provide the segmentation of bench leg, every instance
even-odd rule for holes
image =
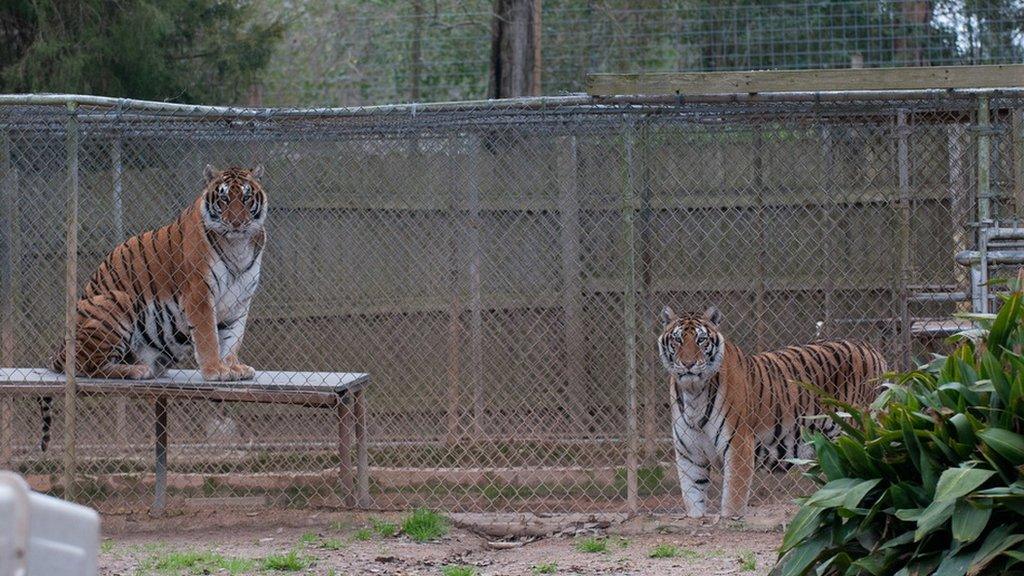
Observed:
[[[13,397],[8,395],[2,395],[0,398],[0,469],[9,469],[13,468],[12,460],[13,456],[14,433],[13,424]]]
[[[155,516],[163,514],[166,504],[167,458],[168,433],[167,426],[167,398],[158,396],[155,401],[155,457],[156,461],[155,468],[155,495],[151,514]]]
[[[351,394],[345,394],[339,400],[337,405],[338,417],[338,435],[339,473],[342,490],[344,494],[344,503],[347,508],[355,508],[355,495],[352,468],[351,447],[353,416]]]
[[[354,393],[355,438],[357,449],[357,506],[362,509],[368,508],[370,504],[369,494],[368,461],[366,402],[363,390],[359,390]]]

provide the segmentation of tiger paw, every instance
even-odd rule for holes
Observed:
[[[255,370],[253,367],[239,363],[230,365],[230,370],[236,375],[238,380],[251,380],[255,375]]]
[[[232,367],[226,364],[219,364],[201,368],[201,372],[204,380],[209,381],[232,381],[240,379],[240,375],[233,370]]]
[[[143,364],[139,364],[135,365],[128,366],[128,379],[141,380],[147,380],[155,378],[156,375],[150,366]]]

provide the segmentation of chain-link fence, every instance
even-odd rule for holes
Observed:
[[[77,243],[77,299],[90,297],[89,278],[98,268],[113,279],[129,257],[137,285],[119,285],[144,305],[107,314],[135,314],[133,350],[180,332],[185,346],[202,337],[197,312],[177,331],[178,307],[146,308],[153,302],[185,305],[183,279],[159,277],[161,251],[189,245],[188,230],[143,238],[134,252],[101,262],[125,238],[187,217],[204,188],[204,166],[266,166],[261,182],[269,198],[261,282],[252,304],[239,357],[258,371],[368,372],[369,505],[386,509],[426,505],[452,510],[616,510],[681,511],[673,454],[667,377],[656,356],[657,313],[665,303],[684,311],[718,305],[727,337],[750,353],[827,336],[873,341],[895,367],[942,345],[957,310],[970,309],[968,271],[954,262],[955,253],[974,246],[979,207],[1006,223],[1024,208],[1024,95],[1018,92],[908,92],[899,94],[786,94],[694,100],[557,98],[484,103],[321,110],[222,109],[82,98],[70,109],[60,97],[0,97],[0,312],[2,367],[46,367],[66,328],[68,243]],[[273,506],[341,506],[353,488],[338,479],[350,455],[338,445],[347,435],[330,400],[273,402],[239,382],[236,396],[205,394],[197,381],[166,402],[168,507],[227,503],[233,498]],[[0,459],[43,490],[65,494],[109,512],[148,507],[155,484],[153,392],[69,396],[44,390],[0,385]],[[258,213],[238,180],[223,189],[215,179],[205,200],[224,222]],[[801,488],[797,470],[757,474],[753,504],[785,502]],[[40,452],[43,393],[53,396],[51,446]],[[214,245],[232,236],[220,229],[204,236]],[[216,270],[210,292],[226,297]],[[300,390],[312,376],[291,375]],[[214,302],[219,322],[231,312]],[[190,351],[180,367],[195,368]]]
[[[542,91],[548,95],[583,91],[587,73],[706,71],[991,64],[1024,62],[1024,4],[1019,0],[685,0],[604,1],[544,0],[541,4]],[[383,102],[461,100],[487,97],[493,3],[450,0],[369,3],[349,0],[328,3],[306,0],[264,7],[268,19],[283,15],[291,25],[261,79],[264,105],[359,105]]]

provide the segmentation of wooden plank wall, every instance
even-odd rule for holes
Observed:
[[[242,353],[245,360],[264,369],[353,370],[372,372],[373,438],[429,440],[477,433],[501,438],[622,436],[625,425],[623,388],[621,194],[626,176],[622,132],[568,129],[537,131],[519,127],[500,135],[456,131],[417,135],[415,147],[402,137],[264,142],[239,134],[237,141],[200,145],[195,139],[158,137],[92,141],[83,146],[81,258],[82,281],[115,242],[121,227],[129,234],[167,222],[197,194],[203,164],[264,162],[271,205],[263,281]],[[898,276],[897,210],[899,183],[893,116],[838,118],[826,131],[816,124],[769,117],[715,123],[655,118],[643,131],[643,292],[642,314],[649,315],[667,303],[681,309],[719,305],[730,338],[749,350],[812,340],[817,322],[829,315],[831,335],[863,337],[886,344],[885,320],[899,312],[892,285]],[[39,365],[47,358],[61,329],[63,253],[61,177],[46,160],[53,153],[38,141],[13,137],[22,216],[17,247],[21,300],[12,363]],[[951,212],[951,194],[965,195],[970,150],[949,132],[966,133],[967,117],[954,115],[910,125],[911,281],[920,284],[953,284],[952,258],[958,224]],[[648,358],[640,386],[645,418],[667,419],[659,367]],[[640,320],[644,354],[651,354],[656,323],[645,317]],[[122,213],[115,210],[114,181],[120,182]],[[641,424],[648,435],[668,428]],[[112,164],[115,149],[123,163],[119,173]],[[942,315],[944,307],[917,310]]]

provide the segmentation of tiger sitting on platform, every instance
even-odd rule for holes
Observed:
[[[677,316],[670,307],[664,307],[661,318],[665,328],[658,339],[659,358],[670,375],[673,441],[681,491],[689,517],[700,517],[706,515],[710,464],[724,465],[721,516],[742,517],[748,502],[755,464],[786,467],[786,459],[812,457],[813,449],[800,439],[802,426],[834,437],[839,427],[829,419],[807,421],[802,418],[822,414],[821,404],[815,394],[796,383],[807,382],[850,404],[864,404],[873,398],[874,382],[887,371],[883,356],[870,345],[848,341],[825,341],[747,356],[719,331],[720,313],[714,306],[702,314]]]
[[[87,284],[77,307],[75,371],[79,376],[139,380],[157,377],[192,351],[204,380],[217,381],[251,379],[255,369],[239,362],[238,355],[250,306],[258,285],[266,234],[264,226],[269,204],[261,182],[262,168],[245,169],[234,167],[220,172],[206,165],[204,189],[197,199],[173,222],[161,228],[131,237],[108,254]],[[65,349],[62,342],[52,360],[52,369],[60,373],[65,370]],[[45,398],[42,405],[44,422],[43,451],[48,439],[50,398]]]

